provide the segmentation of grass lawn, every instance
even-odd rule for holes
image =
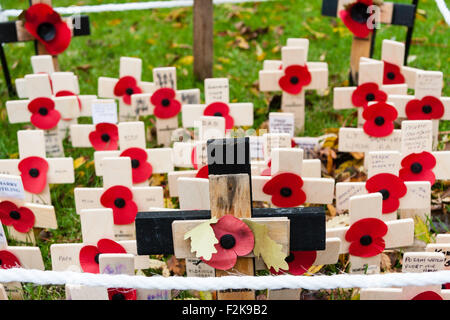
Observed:
[[[231,5],[219,5],[215,7],[215,52],[214,77],[230,77],[230,98],[237,102],[253,102],[255,107],[255,128],[259,128],[267,119],[268,104],[274,93],[259,93],[258,88],[258,72],[262,69],[263,59],[280,59],[281,48],[290,37],[304,37],[310,39],[309,61],[328,61],[329,71],[329,89],[323,97],[313,93],[306,93],[306,136],[316,136],[324,134],[327,129],[338,128],[346,121],[347,125],[356,124],[354,111],[335,112],[332,106],[332,87],[347,85],[352,36],[341,21],[321,16],[321,1],[282,0],[255,4]],[[203,91],[203,83],[194,80],[192,70],[192,8],[187,8],[167,9],[90,14],[91,36],[74,38],[68,50],[58,58],[62,71],[73,71],[79,76],[81,94],[96,94],[98,76],[118,77],[119,57],[126,56],[143,58],[143,80],[152,81],[152,68],[162,66],[177,66],[178,88],[183,89],[198,87]],[[52,191],[52,200],[57,212],[59,229],[41,233],[38,242],[44,258],[46,269],[51,269],[49,246],[54,243],[71,242],[81,242],[80,223],[74,207],[73,186],[101,186],[101,180],[95,176],[92,160],[94,152],[72,148],[69,141],[65,141],[66,155],[78,160],[75,185],[53,186]],[[421,0],[410,55],[410,66],[431,70],[442,70],[445,76],[444,96],[450,96],[449,76],[450,62],[449,44],[450,32],[433,0]],[[30,126],[8,124],[5,103],[9,98],[2,74],[0,81],[0,159],[18,158],[16,131]],[[33,43],[6,44],[5,48],[13,80],[31,72],[30,56],[34,54]],[[27,299],[64,299],[64,287],[45,287],[26,285]],[[407,28],[383,25],[378,31],[374,58],[379,59],[382,39],[404,40]],[[126,2],[122,0],[86,0],[82,1],[54,0],[52,4],[56,7]],[[3,0],[3,9],[24,9],[28,7],[28,0]],[[450,131],[450,121],[441,122],[440,131]],[[328,296],[335,299],[350,297],[338,291]],[[337,268],[326,268],[326,274],[338,272]],[[154,126],[151,118],[145,118],[146,126]],[[412,1],[398,0],[395,2],[408,3]],[[87,124],[89,119],[82,119]]]

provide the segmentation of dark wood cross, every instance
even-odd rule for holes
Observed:
[[[412,37],[412,32],[415,20],[416,7],[414,0],[412,4],[403,4],[388,2],[383,2],[380,7],[380,14],[377,22],[384,24],[399,25],[408,27],[408,32],[405,43],[406,48],[405,57],[405,66]],[[358,84],[358,74],[360,57],[372,57],[374,48],[376,29],[374,29],[366,38],[362,38],[354,36],[353,38],[351,52],[351,68],[349,78],[351,85]],[[339,16],[339,11],[344,9],[344,5],[355,2],[350,0],[322,0],[322,15],[333,17]],[[369,16],[370,12],[364,12]],[[365,6],[363,9],[366,10]]]
[[[283,249],[299,251],[325,250],[325,213],[323,207],[309,207],[256,209],[252,209],[251,192],[250,155],[249,138],[241,138],[208,140],[207,145],[211,210],[177,211],[139,212],[136,218],[136,235],[138,255],[161,254],[175,254],[177,258],[189,258],[176,253],[181,251],[179,247],[189,245],[188,241],[183,238],[184,234],[176,230],[183,230],[182,225],[191,221],[197,223],[212,217],[219,218],[228,214],[247,219],[268,218],[258,221],[264,221],[269,228],[271,224],[288,222],[287,230],[281,227],[277,229],[277,234],[284,234]],[[227,275],[230,271],[254,276],[254,259],[246,257],[240,257],[233,268],[226,271],[216,270],[216,276]],[[254,291],[245,290],[218,292],[218,299],[255,299]]]
[[[34,41],[35,45],[35,50],[37,55],[48,54],[44,46],[34,39],[24,27],[23,21],[19,20],[0,22],[0,58],[5,80],[7,84],[8,92],[9,96],[11,97],[15,95],[15,91],[12,84],[7,62],[5,53],[3,49],[3,43],[14,43],[19,42]],[[82,36],[90,34],[89,16],[73,16],[73,17],[63,18],[72,30],[72,36]],[[39,3],[44,3],[51,6],[52,2],[51,0],[30,0],[30,6]],[[59,71],[57,60],[57,56],[53,56],[53,60],[55,67],[55,71]]]
[[[213,30],[214,26],[213,17],[213,0],[194,0],[193,9],[193,45],[194,67],[194,75],[197,79],[202,81],[208,78],[213,78],[213,36],[214,38]]]

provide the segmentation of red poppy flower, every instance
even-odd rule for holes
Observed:
[[[375,218],[364,218],[366,219],[361,219],[352,224],[345,235],[345,240],[351,243],[349,249],[349,253],[354,256],[363,257],[372,257],[381,253],[385,248],[385,242],[383,238],[388,231],[388,227],[382,220]]]
[[[367,8],[373,4],[372,0],[358,0],[353,3],[348,5],[345,10],[339,11],[339,15],[345,25],[356,37],[365,38],[374,30],[372,26],[369,27],[368,21],[370,14]]]
[[[384,91],[380,90],[378,84],[372,82],[368,82],[360,85],[353,91],[351,99],[354,106],[366,108],[369,102],[387,102],[387,95]]]
[[[371,178],[367,180],[365,185],[366,189],[369,193],[379,192],[382,194],[383,198],[382,213],[391,213],[397,210],[400,204],[399,199],[403,197],[406,194],[407,190],[405,183],[401,179],[395,175],[387,173],[381,173],[371,177]]]
[[[96,151],[115,150],[118,148],[118,129],[116,125],[111,123],[100,123],[95,126],[95,130],[89,134],[89,139],[93,147]]]
[[[81,267],[84,272],[93,273],[99,273],[99,254],[116,254],[127,253],[123,246],[116,242],[112,240],[108,239],[101,239],[97,242],[97,246],[91,245],[87,245],[82,247],[79,254],[79,260]]]
[[[405,108],[406,115],[409,120],[425,120],[440,119],[444,114],[444,106],[442,102],[438,98],[431,96],[424,96],[421,100],[417,99],[410,100],[407,104]]]
[[[31,193],[38,194],[43,191],[47,184],[47,174],[49,166],[47,162],[44,158],[36,157],[29,157],[24,159],[19,162],[18,168],[21,173],[22,182],[25,190]]]
[[[11,252],[7,250],[0,250],[0,268],[3,269],[8,269],[17,267],[21,267],[21,264],[18,258]]]
[[[78,95],[68,90],[60,90],[62,91],[58,91],[55,95],[55,97],[73,96],[76,96],[80,112],[82,109],[82,104],[80,99]],[[69,121],[73,119],[67,118],[63,118],[64,121]]]
[[[284,75],[279,80],[279,85],[282,90],[288,93],[293,95],[300,94],[304,86],[308,85],[311,81],[311,75],[306,65],[305,66],[297,65],[289,65],[284,71]]]
[[[386,85],[395,84],[400,84],[405,83],[405,79],[403,75],[401,74],[401,70],[399,66],[385,61],[383,61],[384,65],[383,74],[383,84],[388,84]]]
[[[49,98],[45,97],[39,97],[32,100],[28,105],[28,109],[32,114],[30,119],[32,124],[38,128],[43,130],[47,130],[52,129],[56,127],[61,117],[59,111],[55,110],[55,104],[53,100]]]
[[[35,217],[32,211],[25,207],[17,207],[13,202],[7,201],[2,201],[0,204],[0,221],[5,225],[9,226],[13,226],[17,231],[22,233],[26,233],[31,230],[35,223]]]
[[[435,175],[432,170],[436,165],[436,158],[430,153],[425,151],[421,153],[413,153],[407,156],[402,160],[401,165],[402,167],[399,172],[399,177],[404,181],[429,181],[432,186],[435,182]]]
[[[270,273],[279,275],[288,272],[292,275],[302,275],[309,270],[309,269],[313,264],[316,259],[317,255],[316,251],[291,251],[289,256],[284,260],[288,263],[289,269],[285,270],[280,269],[277,273],[274,268],[270,268]]]
[[[209,104],[205,109],[203,113],[206,116],[215,116],[224,117],[225,119],[225,128],[228,129],[232,129],[234,126],[234,119],[229,114],[230,110],[228,105],[226,103],[220,102],[216,102]]]
[[[151,98],[151,103],[155,106],[154,110],[154,114],[157,118],[166,119],[171,118],[175,116],[180,112],[181,108],[181,104],[176,98],[176,91],[170,88],[161,88],[154,92]]]
[[[261,176],[271,176],[271,161],[270,159],[267,165],[268,167],[264,169],[261,173]]]
[[[209,178],[209,174],[208,165],[205,165],[201,168],[200,168],[195,176],[197,178],[202,178],[207,179]]]
[[[109,300],[136,300],[137,298],[136,290],[134,289],[120,288],[108,288],[108,294]]]
[[[147,181],[152,174],[152,168],[151,163],[147,162],[148,156],[146,150],[139,148],[128,148],[119,155],[122,157],[127,157],[131,158],[132,170],[132,179],[133,183],[141,183]]]
[[[122,97],[122,101],[127,105],[131,105],[131,95],[136,94],[142,93],[142,89],[138,86],[137,80],[134,77],[130,76],[124,76],[119,79],[114,88],[114,95],[118,97]]]
[[[440,295],[435,292],[431,291],[426,291],[417,295],[410,300],[443,300],[443,299]]]
[[[119,225],[124,225],[133,223],[137,214],[138,209],[136,204],[133,200],[133,195],[132,191],[128,187],[118,185],[108,188],[102,195],[100,199],[101,204],[105,207],[113,209],[114,224]]]
[[[192,164],[194,169],[197,170],[198,168],[196,152],[196,148],[195,145],[192,149],[191,154],[191,162]]]
[[[212,226],[215,236],[220,241],[215,246],[217,252],[213,254],[209,261],[201,259],[207,264],[216,269],[223,270],[227,270],[231,268],[235,265],[238,256],[244,256],[250,253],[254,247],[254,236],[250,228],[243,222],[239,219],[231,215],[226,215],[219,219],[217,223]]]
[[[72,35],[71,31],[67,24],[62,20],[60,15],[49,5],[41,3],[37,3],[29,7],[25,12],[25,22],[24,26],[28,32],[42,44],[43,44],[50,55],[57,55],[66,50],[70,43]]]
[[[298,206],[302,204],[306,201],[306,195],[302,189],[303,181],[301,177],[293,173],[285,172],[275,174],[268,182],[266,182],[263,187],[263,192],[266,194],[272,195],[271,201],[275,206],[280,207],[293,207]]]
[[[393,132],[394,128],[394,122],[398,115],[397,110],[392,106],[383,102],[381,102],[371,105],[364,109],[362,116],[366,120],[363,126],[364,132],[370,136],[377,137],[385,137],[389,135]]]

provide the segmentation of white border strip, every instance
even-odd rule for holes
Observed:
[[[155,1],[135,3],[111,4],[84,6],[59,7],[53,9],[61,14],[68,14],[72,15],[74,14],[89,13],[112,12],[138,10],[167,8],[182,7],[189,7],[193,5],[193,0],[175,0],[173,1]],[[252,2],[260,2],[271,1],[269,0],[215,0],[212,2],[216,5],[221,4],[228,4]],[[24,10],[12,9],[1,11],[1,15],[7,17],[16,17]]]
[[[444,19],[449,26],[450,24],[450,12],[444,0],[435,0],[439,10],[440,10],[441,14],[443,15]]]
[[[374,288],[436,285],[450,282],[450,270],[421,273],[392,273],[369,275],[352,275],[346,274],[330,276],[294,276],[290,275],[270,276],[233,276],[205,278],[197,277],[170,277],[154,276],[150,277],[140,276],[96,274],[72,272],[68,271],[64,272],[33,270],[18,268],[4,270],[0,269],[0,283],[15,282],[28,282],[40,285],[55,285],[74,284],[91,286],[135,288],[137,289],[182,290],[211,291],[216,290],[239,289],[251,289],[255,290],[272,289],[296,289],[301,288],[311,290],[343,288]]]

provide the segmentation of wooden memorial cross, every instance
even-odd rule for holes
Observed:
[[[19,267],[27,269],[45,270],[41,252],[39,247],[18,246],[8,246],[1,222],[0,223],[0,269],[7,269],[15,267]],[[8,296],[9,296],[14,300],[19,300],[23,299],[23,290],[20,282],[11,282],[2,284]]]
[[[182,104],[196,104],[200,103],[200,89],[193,89],[177,90],[177,84],[176,67],[161,67],[153,69],[154,90],[148,93],[132,94],[131,99],[132,109],[142,115],[154,115],[156,119],[157,143],[169,147],[173,141],[172,134],[178,127],[178,115],[182,108]]]
[[[332,204],[334,196],[334,179],[323,178],[319,177],[307,177],[303,176],[303,150],[296,148],[273,148],[271,152],[271,175],[267,176],[252,176],[253,194],[253,201],[268,201],[272,206],[279,207],[294,207],[299,206],[305,203],[322,204]]]
[[[408,27],[413,27],[415,19],[415,5],[394,3],[393,2],[375,1],[359,0],[322,0],[322,16],[340,17],[353,34],[350,64],[351,64],[350,79],[353,83],[358,83],[358,72],[359,62],[361,57],[371,57],[373,52],[375,39],[375,30],[379,24],[402,25]],[[377,7],[371,9],[372,4]]]
[[[20,20],[0,22],[0,47],[5,43],[12,43],[30,41],[35,41],[36,54],[45,55],[52,54],[54,49],[47,48],[46,44],[55,43],[55,41],[51,42],[58,34],[55,33],[55,25],[47,23],[42,23],[38,26],[30,26],[42,40],[37,42],[36,38],[25,28],[24,22]],[[72,36],[82,36],[90,34],[89,16],[75,16],[62,18],[62,20],[70,30]],[[14,90],[11,81],[5,55],[1,48],[0,52],[3,70],[8,89],[9,95],[14,96]],[[50,0],[30,0],[30,6],[42,3],[51,6],[53,2]],[[53,63],[56,70],[59,68],[57,60],[57,55],[53,55]]]
[[[59,157],[64,156],[64,151],[62,141],[65,137],[65,132],[67,125],[63,125],[62,119],[74,119],[79,117],[80,113],[79,103],[76,96],[66,96],[54,97],[52,90],[52,86],[48,74],[33,74],[25,76],[26,88],[28,99],[24,100],[7,101],[6,105],[9,121],[11,123],[31,123],[38,129],[45,130],[46,142],[46,152],[48,156]],[[60,134],[62,130],[64,134]]]
[[[58,227],[54,207],[52,206],[33,203],[28,203],[24,201],[25,195],[21,178],[20,176],[4,175],[0,173],[0,219],[8,231],[9,238],[21,242],[28,242],[34,245],[36,243],[35,238],[36,228],[41,229],[47,229],[45,228],[55,229]]]
[[[146,149],[145,126],[143,122],[138,121],[136,122],[123,122],[118,124],[119,146],[119,151],[98,151],[94,152],[95,171],[97,176],[103,176],[103,158],[120,157],[130,157],[133,171],[132,178],[133,185],[138,186],[144,186],[149,184],[149,179],[153,173],[167,173],[174,170],[173,161],[173,153],[171,148],[156,148]]]
[[[213,76],[213,70],[214,56],[213,51],[214,31],[213,4],[213,0],[194,0],[193,7],[193,45],[194,67],[194,75],[198,80],[202,81]]]
[[[399,118],[405,118],[411,120],[433,120],[433,149],[436,149],[438,143],[439,125],[439,120],[450,120],[450,97],[441,97],[443,86],[443,73],[439,71],[427,71],[419,70],[415,72],[414,87],[415,91],[414,95],[408,95],[390,94],[388,98],[390,102],[392,102],[397,109]]]
[[[383,197],[379,192],[370,194],[351,197],[349,201],[350,226],[327,229],[327,238],[333,237],[337,237],[341,239],[341,243],[340,254],[349,253],[350,265],[350,273],[379,273],[381,258],[381,252],[385,249],[410,246],[414,240],[414,220],[410,218],[388,221],[382,221],[382,209]]]
[[[308,39],[298,39],[292,38],[287,40],[287,46],[282,47],[282,61],[264,61],[263,69],[259,73],[259,88],[261,92],[274,91],[282,91],[282,103],[281,108],[283,112],[292,112],[295,116],[295,127],[297,131],[303,132],[305,119],[305,90],[315,90],[326,89],[328,86],[328,67],[327,63],[321,62],[307,62],[309,42]]]
[[[74,174],[73,159],[69,157],[65,158],[46,158],[44,130],[20,130],[17,132],[19,151],[19,159],[4,159],[0,160],[0,172],[3,174],[21,176],[26,194],[24,201],[34,203],[46,205],[51,205],[51,200],[49,184],[70,184],[75,182]]]
[[[408,286],[401,288],[365,288],[360,290],[360,300],[450,300],[450,290],[442,290],[440,285],[432,285],[428,286]],[[444,254],[439,252],[406,252],[403,257],[402,272],[409,273],[434,272],[444,270],[445,259]]]
[[[384,152],[382,148],[377,151],[368,152],[367,160],[368,166],[368,178],[371,182],[342,182],[336,183],[336,209],[340,212],[349,208],[349,201],[352,196],[373,192],[381,190],[387,191],[384,196],[386,200],[383,207],[383,220],[393,220],[397,218],[397,209],[404,210],[416,209],[429,214],[431,194],[431,184],[427,181],[403,181],[399,176],[401,152],[392,149]],[[406,155],[427,145],[431,146],[431,123],[428,123],[428,139],[425,133],[426,124],[416,121],[402,121],[402,130],[399,130],[401,144],[404,147],[399,146],[397,150],[402,149]],[[393,204],[397,201],[397,205]]]
[[[370,103],[381,102],[385,102],[390,94],[407,94],[407,83],[395,84],[383,84],[383,71],[384,65],[382,61],[365,59],[361,57],[360,66],[358,87],[335,87],[333,90],[333,105],[334,109],[339,110],[357,108],[358,112],[358,127],[362,127],[365,121],[362,115],[364,111]]]
[[[111,98],[119,100],[119,121],[133,121],[137,120],[140,114],[139,110],[135,110],[131,103],[131,97],[133,94],[144,93],[152,93],[155,89],[154,83],[141,81],[142,67],[142,60],[139,58],[125,57],[121,57],[120,60],[119,75],[119,79],[107,77],[98,77],[98,96],[102,98]]]
[[[252,210],[251,201],[251,188],[248,138],[241,139],[223,139],[210,140],[208,144],[208,156],[209,182],[211,202],[211,210],[195,211],[178,211],[140,212],[136,219],[136,234],[139,254],[172,254],[181,259],[193,257],[189,240],[184,240],[184,234],[188,231],[211,217],[218,218],[229,215],[250,220],[268,226],[268,235],[278,243],[283,245],[283,251],[287,256],[287,250],[321,250],[325,249],[324,224],[324,208],[257,209]],[[226,275],[230,272],[250,275],[254,275],[253,255],[238,258],[234,267],[226,271],[216,270],[216,276]],[[255,295],[253,291],[234,290],[218,293],[218,299],[254,299]]]
[[[231,130],[235,127],[244,126],[253,126],[253,103],[230,103],[229,84],[229,78],[211,78],[204,81],[205,95],[205,104],[184,104],[182,107],[182,123],[184,128],[191,128],[196,127],[195,122],[200,120],[201,116],[217,116],[224,117],[226,120],[225,130]]]
[[[135,228],[134,219],[138,211],[146,210],[150,207],[164,207],[163,187],[151,187],[147,186],[133,187],[132,178],[132,167],[131,158],[127,157],[121,157],[109,158],[105,157],[102,161],[103,171],[103,188],[74,188],[76,213],[80,213],[83,209],[94,209],[109,208],[113,209],[114,215],[114,227],[116,239],[122,239],[126,240],[135,239]]]

